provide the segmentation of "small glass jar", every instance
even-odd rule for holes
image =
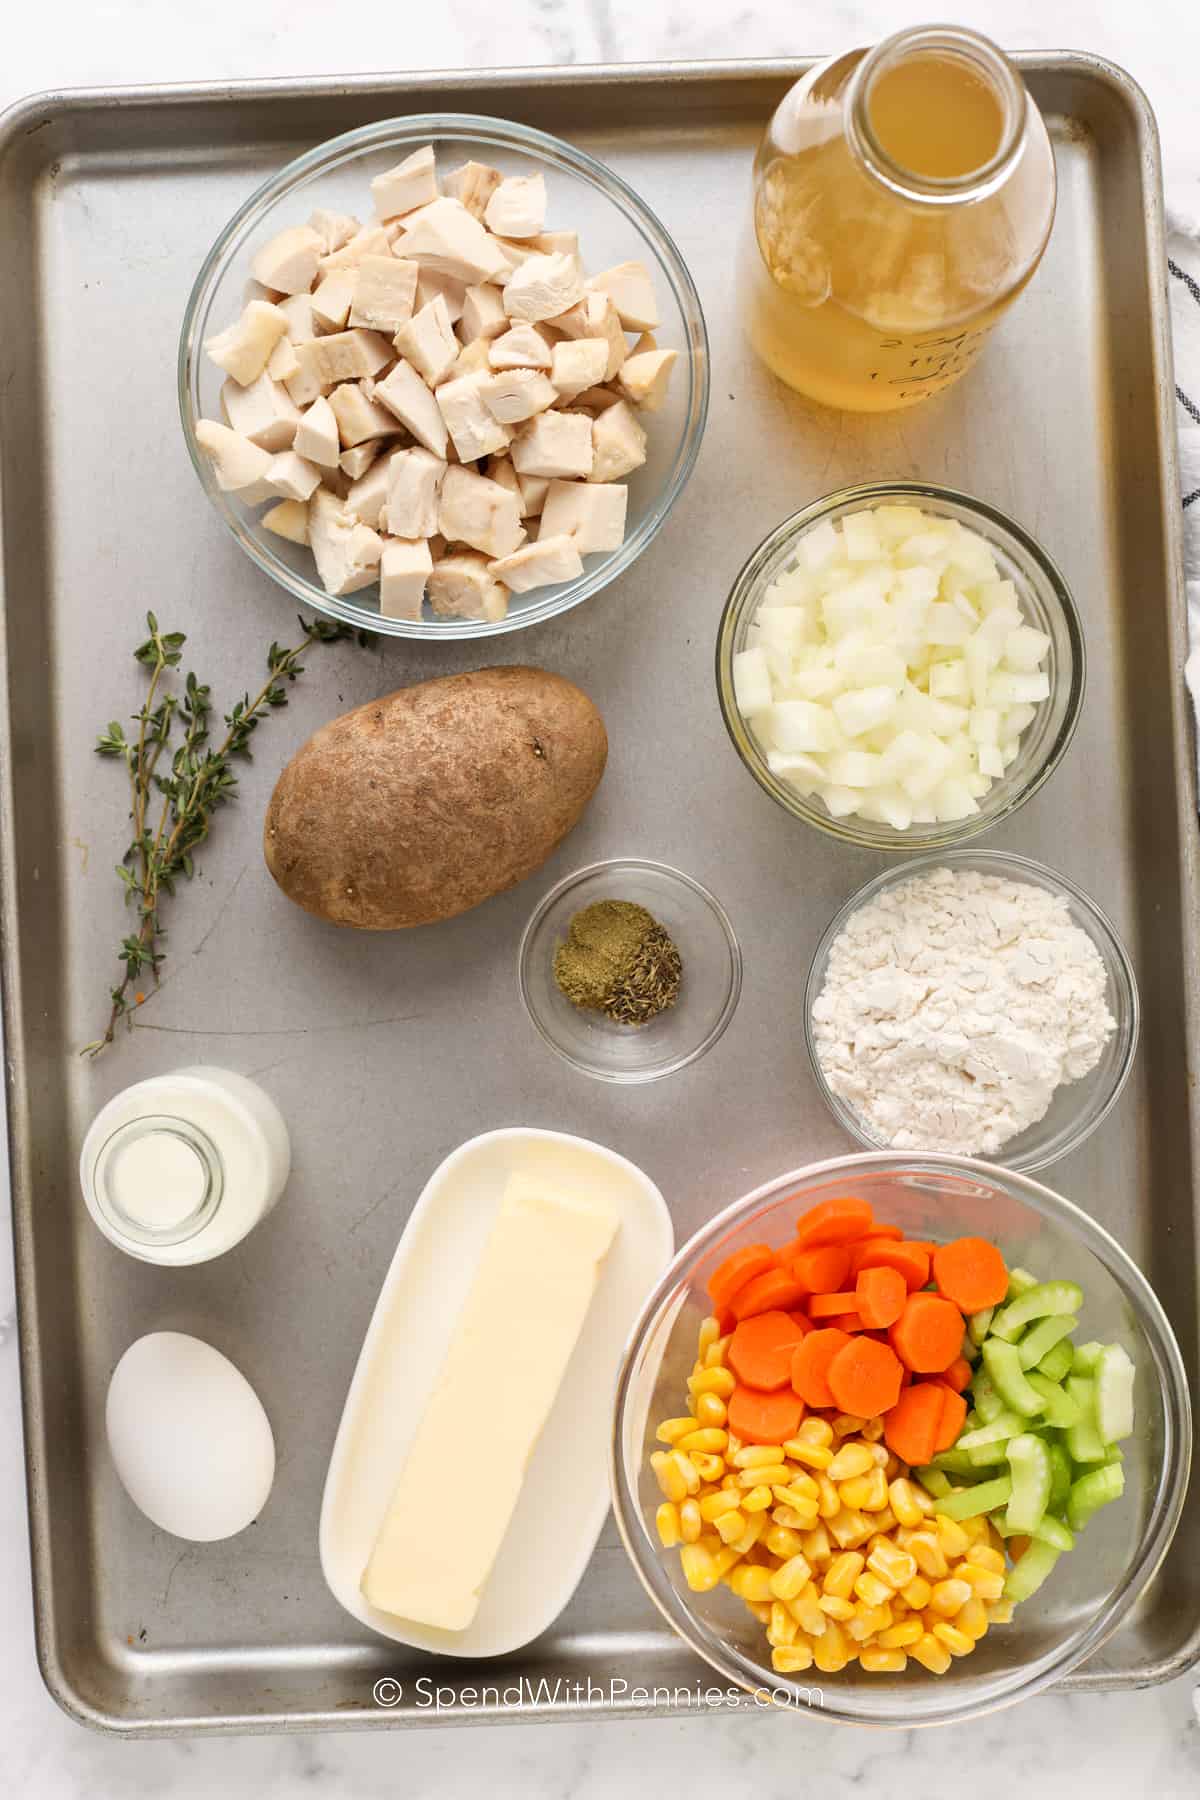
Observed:
[[[277,1202],[291,1170],[288,1129],[277,1106],[259,1086],[240,1074],[200,1065],[143,1081],[116,1095],[98,1114],[86,1135],[79,1163],[84,1200],[98,1228],[118,1247],[139,1260],[177,1266],[210,1260],[236,1245]]]
[[[901,31],[869,51],[856,50],[818,65],[794,85],[776,110],[755,161],[753,228],[743,254],[743,294],[750,338],[762,359],[789,386],[817,401],[843,410],[884,411],[914,406],[954,383],[971,366],[992,328],[1029,281],[1051,233],[1056,195],[1055,161],[1045,125],[1015,68],[992,42],[965,29],[938,26]]]

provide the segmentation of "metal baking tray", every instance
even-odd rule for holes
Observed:
[[[1121,1104],[1088,1146],[1049,1176],[1114,1231],[1155,1282],[1197,1378],[1197,847],[1195,777],[1182,704],[1184,620],[1158,145],[1150,109],[1127,75],[1081,54],[1021,59],[1055,140],[1062,198],[1045,266],[970,378],[923,410],[874,420],[812,412],[772,383],[742,343],[723,220],[742,221],[755,140],[802,62],[436,75],[56,94],[25,101],[0,126],[0,418],[3,441],[3,977],[35,1602],[40,1663],[52,1693],[78,1719],[125,1734],[368,1726],[693,1709],[710,1676],[658,1622],[609,1526],[575,1600],[547,1635],[497,1668],[433,1660],[366,1635],[327,1593],[317,1557],[318,1505],[334,1430],[378,1287],[414,1197],[444,1153],[472,1133],[517,1122],[585,1133],[635,1158],[668,1194],[680,1241],[718,1206],[782,1169],[848,1148],[809,1077],[799,1016],[808,958],[832,912],[881,862],[788,822],[747,777],[724,737],[711,672],[717,618],[735,570],[760,537],[788,511],[850,480],[923,476],[966,488],[1010,511],[1045,541],[1074,585],[1087,629],[1091,688],[1074,748],[1052,783],[991,841],[1063,867],[1110,910],[1133,952],[1146,1009],[1142,1053]],[[697,472],[662,535],[618,586],[557,622],[509,637],[493,659],[540,662],[577,680],[604,710],[613,747],[608,775],[583,822],[539,875],[471,915],[422,932],[362,936],[319,926],[277,896],[259,854],[260,817],[278,767],[318,722],[382,690],[486,660],[472,643],[317,652],[287,711],[273,718],[185,897],[172,911],[165,984],[137,1029],[92,1066],[75,1053],[99,1025],[123,917],[113,868],[127,825],[121,771],[92,756],[94,732],[141,697],[131,651],[147,606],[190,635],[189,655],[227,705],[290,626],[291,604],[241,557],[203,502],[180,440],[173,379],[176,333],[198,261],[235,206],[285,159],[331,134],[397,113],[444,109],[501,114],[565,135],[614,166],[666,221],[699,283],[714,348],[713,409]],[[620,852],[665,859],[709,883],[731,912],[746,957],[742,1006],[718,1048],[676,1079],[632,1090],[586,1080],[552,1057],[521,1015],[514,972],[518,935],[539,895],[569,867]],[[79,1200],[74,1162],[87,1120],[116,1089],[153,1072],[208,1059],[261,1078],[292,1121],[297,1167],[283,1203],[241,1247],[211,1265],[171,1272],[128,1261],[93,1230]],[[257,1526],[226,1544],[188,1547],[149,1528],[118,1487],[102,1441],[105,1383],[127,1342],[153,1327],[190,1329],[225,1350],[255,1384],[275,1425],[280,1460],[273,1494]],[[1200,1657],[1200,1491],[1194,1490],[1172,1555],[1135,1619],[1066,1685],[1121,1688],[1166,1679]],[[523,1690],[522,1707],[469,1693],[484,1683]],[[399,1705],[377,1705],[372,1684],[386,1675],[404,1686]]]

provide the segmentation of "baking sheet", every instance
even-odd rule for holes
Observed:
[[[81,1720],[124,1733],[360,1727],[694,1709],[710,1678],[654,1617],[609,1524],[576,1599],[545,1638],[487,1670],[400,1651],[357,1628],[326,1591],[317,1557],[317,1509],[333,1435],[367,1320],[408,1210],[441,1157],[470,1134],[518,1122],[580,1133],[629,1155],[662,1186],[681,1241],[719,1205],[783,1169],[849,1148],[810,1079],[799,1018],[808,959],[832,911],[883,862],[789,823],[742,770],[722,730],[711,674],[717,618],[745,554],[786,512],[850,480],[922,476],[979,493],[1041,536],[1075,588],[1088,636],[1089,696],[1072,752],[1047,789],[987,841],[1044,859],[1080,881],[1112,915],[1134,958],[1146,1011],[1139,1065],[1116,1111],[1086,1147],[1047,1176],[1112,1230],[1149,1273],[1197,1374],[1196,1123],[1189,1053],[1195,1039],[1197,886],[1194,777],[1179,694],[1184,634],[1157,141],[1145,100],[1125,75],[1087,57],[1065,54],[1021,59],[1059,157],[1060,213],[1044,266],[970,378],[922,411],[873,420],[811,412],[775,385],[743,346],[729,279],[731,244],[712,222],[744,216],[750,160],[765,119],[804,63],[516,72],[39,96],[0,126],[0,438],[4,600],[0,914],[38,1652],[51,1692]],[[574,614],[496,646],[407,644],[316,652],[287,712],[273,717],[170,925],[164,987],[133,1033],[93,1066],[74,1054],[99,1029],[123,919],[112,865],[126,839],[121,772],[90,752],[96,729],[141,701],[131,650],[150,604],[227,706],[292,622],[290,602],[245,562],[202,500],[179,435],[172,378],[178,325],[199,258],[237,204],[288,156],[372,118],[439,109],[501,113],[565,135],[610,163],[644,195],[676,238],[701,290],[713,345],[713,406],[698,469],[666,529],[627,577]],[[475,913],[428,931],[364,938],[317,925],[278,897],[260,860],[260,817],[278,767],[333,712],[407,681],[499,660],[546,664],[581,683],[603,710],[613,746],[608,774],[582,824],[534,879]],[[522,1018],[514,974],[518,935],[539,896],[570,867],[620,853],[674,862],[710,886],[730,911],[746,957],[742,1006],[718,1047],[683,1075],[641,1089],[608,1088],[561,1065]],[[292,1122],[296,1173],[277,1211],[232,1254],[195,1270],[155,1270],[123,1258],[88,1224],[73,1165],[87,1121],[114,1091],[150,1073],[204,1059],[261,1079]],[[280,1460],[272,1499],[253,1529],[224,1545],[186,1546],[149,1528],[115,1482],[102,1439],[103,1396],[112,1366],[131,1338],[154,1328],[193,1331],[229,1354],[257,1388],[275,1426]],[[1200,1657],[1200,1493],[1193,1493],[1174,1551],[1136,1618],[1065,1685],[1121,1687],[1166,1679]],[[465,1698],[483,1683],[521,1689],[523,1706]],[[404,1687],[397,1705],[372,1698],[380,1676]]]

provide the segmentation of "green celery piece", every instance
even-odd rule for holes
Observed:
[[[954,1449],[969,1452],[979,1447],[1005,1441],[1025,1430],[1025,1419],[1015,1412],[1005,1409],[990,1422],[960,1435],[955,1442]]]
[[[989,1423],[1007,1409],[985,1367],[976,1371],[971,1384],[971,1391],[976,1409],[983,1423]]]
[[[1081,1531],[1098,1509],[1118,1498],[1124,1492],[1124,1476],[1121,1464],[1113,1463],[1091,1470],[1072,1484],[1068,1506],[1068,1521],[1072,1530]]]
[[[1104,1461],[1106,1464],[1115,1463],[1123,1463],[1124,1459],[1123,1452],[1119,1445],[1114,1444],[1105,1447],[1105,1454]]]
[[[1048,1510],[1043,1517],[1034,1531],[1030,1534],[1036,1541],[1045,1543],[1062,1552],[1071,1551],[1075,1546],[1075,1535],[1062,1520]]]
[[[1011,1471],[1012,1491],[1006,1514],[1006,1523],[1012,1530],[1033,1533],[1047,1509],[1052,1477],[1050,1456],[1044,1440],[1033,1432],[1025,1432],[1010,1440],[1007,1447],[1007,1457]]]
[[[1019,1603],[1029,1598],[1042,1584],[1054,1567],[1061,1552],[1045,1541],[1035,1540],[1007,1575],[1004,1589],[1005,1597]]]
[[[979,1347],[972,1339],[968,1330],[964,1335],[961,1351],[961,1356],[971,1364],[977,1363],[979,1358]]]
[[[914,1471],[915,1477],[926,1490],[936,1499],[949,1494],[951,1490],[951,1484],[947,1475],[943,1470],[932,1465],[927,1465]]]
[[[1056,1515],[1066,1506],[1073,1478],[1071,1461],[1062,1443],[1052,1439],[1047,1446],[1051,1461],[1051,1486],[1048,1502],[1048,1510]]]
[[[1039,1285],[1037,1277],[1024,1268],[1016,1267],[1010,1269],[1006,1303],[1035,1287]]]
[[[1067,1429],[1080,1422],[1081,1412],[1078,1403],[1058,1384],[1049,1380],[1036,1369],[1030,1369],[1027,1375],[1027,1379],[1036,1392],[1043,1397],[1045,1421],[1049,1426],[1060,1429]]]
[[[1030,1385],[1021,1367],[1017,1346],[993,1336],[986,1340],[982,1353],[985,1367],[1001,1397],[1008,1407],[1028,1418],[1043,1410],[1043,1399]]]
[[[1078,1326],[1078,1315],[1066,1315],[1045,1317],[1023,1333],[1018,1343],[1018,1348],[1023,1368],[1029,1369],[1040,1365],[1042,1358],[1064,1338],[1069,1336]]]
[[[965,1452],[972,1469],[977,1470],[992,1467],[1003,1467],[1006,1462],[1006,1439],[976,1447]]]
[[[962,1452],[955,1448],[936,1454],[928,1466],[955,1477],[971,1479],[977,1476],[978,1469],[970,1460],[970,1453]]]
[[[1095,1373],[1104,1350],[1107,1346],[1095,1341],[1091,1341],[1082,1345],[1076,1345],[1073,1349],[1073,1372],[1078,1375],[1091,1375]]]
[[[1060,1383],[1073,1370],[1074,1347],[1070,1342],[1063,1340],[1056,1344],[1052,1350],[1038,1363],[1038,1369],[1048,1379]]]
[[[1113,1344],[1106,1347],[1100,1357],[1095,1379],[1096,1419],[1100,1439],[1107,1445],[1132,1435],[1134,1421],[1134,1392],[1135,1365],[1122,1345]]]
[[[1094,1379],[1084,1376],[1070,1375],[1065,1383],[1066,1391],[1080,1408],[1080,1420],[1066,1431],[1066,1449],[1073,1462],[1086,1464],[1101,1463],[1105,1460],[1105,1447],[1100,1437],[1096,1421],[1095,1384]]]
[[[981,1346],[987,1335],[996,1307],[988,1307],[970,1316],[968,1320],[968,1338],[976,1346]]]
[[[1024,1326],[1048,1316],[1077,1315],[1082,1308],[1084,1296],[1078,1284],[1066,1281],[1052,1281],[1036,1284],[1008,1302],[992,1320],[991,1335],[1014,1343]]]
[[[936,1512],[957,1521],[991,1512],[1007,1504],[1012,1494],[1012,1481],[1010,1476],[1004,1475],[981,1483],[973,1488],[953,1492],[938,1501]]]

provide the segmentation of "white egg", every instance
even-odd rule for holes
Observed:
[[[244,1529],[262,1511],[271,1490],[275,1467],[275,1448],[270,1422],[256,1393],[235,1365],[210,1345],[194,1337],[174,1332],[155,1332],[130,1344],[114,1370],[107,1396],[106,1429],[114,1466],[130,1498],[154,1524],[183,1539],[204,1542],[226,1538]]]

